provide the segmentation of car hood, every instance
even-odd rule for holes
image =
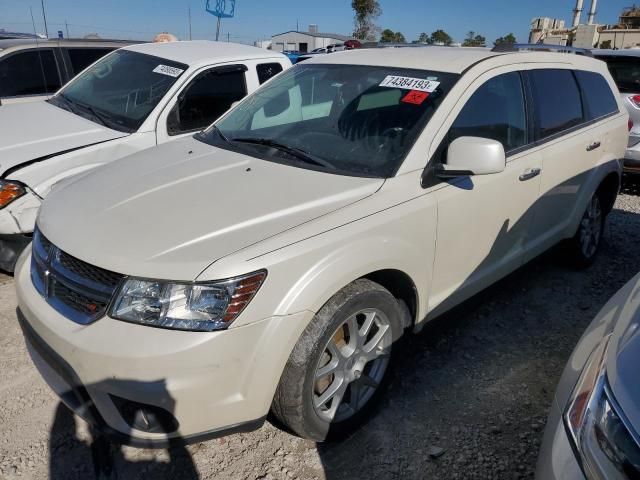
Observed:
[[[7,170],[24,163],[85,146],[125,136],[125,133],[110,129],[43,101],[37,101],[28,103],[3,105],[0,109],[0,176],[4,175]]]
[[[51,192],[43,203],[38,221],[39,227],[47,238],[64,251],[91,264],[128,275],[179,280],[193,280],[214,261],[255,243],[346,206],[376,192],[384,181],[380,179],[349,177],[310,170],[258,159],[211,146],[188,137],[142,151],[95,170],[79,179]]]
[[[619,317],[613,329],[608,350],[607,367],[607,377],[613,394],[628,419],[635,429],[636,433],[640,435],[640,382],[638,378],[638,367],[640,363],[640,276],[637,276],[624,305],[621,306]]]

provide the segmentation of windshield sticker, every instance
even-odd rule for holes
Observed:
[[[166,75],[173,77],[177,77],[184,72],[184,70],[179,68],[164,65],[160,64],[155,68],[153,70],[154,73],[158,73]]]
[[[424,91],[416,90],[412,90],[401,99],[402,102],[411,104],[420,105],[429,97],[429,93]]]
[[[434,92],[441,82],[416,78],[388,75],[378,86],[384,87],[397,88],[411,90],[415,90],[430,93]]]

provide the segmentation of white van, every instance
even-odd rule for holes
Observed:
[[[0,269],[11,271],[19,253],[31,239],[37,210],[42,200],[56,182],[149,147],[199,131],[228,110],[232,104],[281,71],[291,66],[290,61],[282,54],[240,44],[195,41],[134,45],[114,51],[87,69],[46,102],[7,105],[0,108]]]

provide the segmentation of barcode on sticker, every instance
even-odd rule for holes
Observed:
[[[378,86],[384,87],[397,88],[411,90],[416,90],[431,93],[435,91],[440,84],[440,82],[435,81],[409,77],[397,76],[388,75]]]
[[[153,70],[154,73],[158,73],[174,77],[178,77],[180,74],[184,72],[184,70],[179,68],[163,65],[160,64],[155,68]]]

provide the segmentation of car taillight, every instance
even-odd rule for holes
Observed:
[[[629,97],[629,99],[636,107],[640,108],[640,95],[635,95],[631,97]]]

